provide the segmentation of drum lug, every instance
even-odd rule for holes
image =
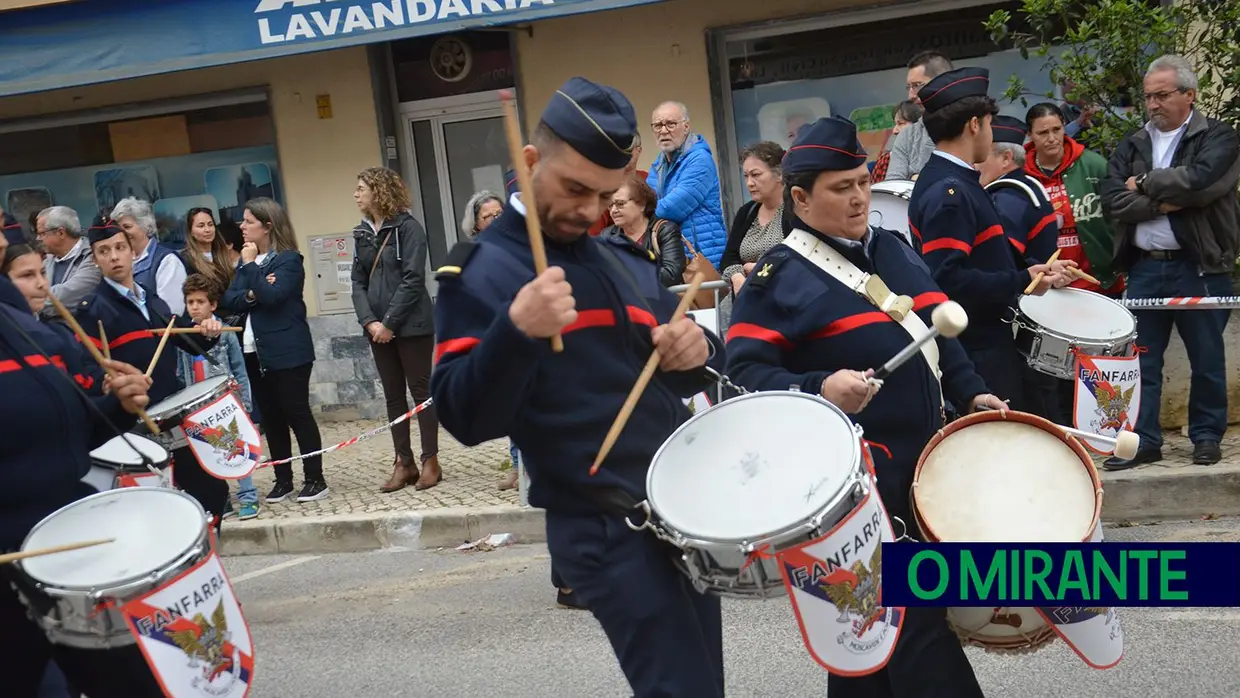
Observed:
[[[892,515],[890,518],[893,524],[898,523],[900,527],[900,533],[895,536],[894,542],[898,543],[907,541],[910,542],[917,542],[916,540],[908,535],[908,529],[907,525],[903,520],[896,516]]]
[[[645,517],[643,522],[639,525],[635,525],[628,516],[623,517],[626,524],[632,531],[639,532],[651,528],[651,511],[647,501],[641,501],[635,508],[641,510]]]

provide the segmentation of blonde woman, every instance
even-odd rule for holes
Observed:
[[[352,298],[357,318],[368,340],[383,389],[389,421],[409,411],[406,386],[418,405],[428,399],[434,348],[433,308],[426,284],[427,235],[422,225],[409,214],[410,196],[398,173],[386,168],[369,168],[359,173],[353,198],[363,218],[353,231],[356,252],[352,272]],[[395,456],[392,475],[380,489],[384,493],[397,491],[412,483],[417,491],[436,486],[444,478],[437,457],[439,424],[434,406],[418,413],[421,452],[419,464],[414,463],[408,419],[391,427]]]
[[[247,314],[241,343],[253,398],[263,419],[271,460],[282,460],[292,457],[291,429],[303,454],[318,451],[322,446],[321,436],[309,405],[309,381],[315,356],[303,296],[305,279],[304,264],[291,223],[282,205],[266,197],[248,200],[240,226],[244,241],[240,255],[241,263],[219,306],[230,312]],[[304,502],[318,500],[328,494],[320,455],[303,459],[304,484],[296,501]],[[265,501],[281,502],[293,494],[292,464],[274,466],[276,483]]]

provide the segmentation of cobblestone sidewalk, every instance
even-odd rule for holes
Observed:
[[[516,506],[518,501],[517,490],[499,491],[497,485],[503,477],[500,469],[509,458],[508,440],[496,440],[471,448],[464,447],[441,428],[439,442],[439,460],[445,478],[439,485],[419,493],[410,485],[396,493],[384,494],[378,490],[391,474],[393,455],[391,438],[386,432],[324,456],[324,472],[330,491],[329,495],[315,502],[299,503],[292,498],[280,503],[269,504],[262,500],[273,485],[273,468],[264,468],[255,472],[254,479],[260,498],[260,520],[312,517],[340,514],[372,514],[453,507]],[[380,423],[369,421],[331,422],[319,420],[324,447],[342,442],[374,428]],[[415,418],[410,426],[416,458],[419,445],[418,424]],[[302,480],[300,460],[293,463],[295,485],[299,488]]]

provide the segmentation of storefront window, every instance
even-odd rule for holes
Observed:
[[[88,115],[49,117],[46,127],[34,122],[0,128],[0,206],[25,226],[31,226],[31,216],[52,205],[66,205],[77,211],[84,228],[99,214],[107,215],[121,198],[134,196],[153,202],[161,240],[179,248],[185,241],[184,218],[189,209],[203,206],[216,212],[222,234],[231,242],[241,239],[238,224],[245,201],[260,195],[279,199],[278,163],[268,102],[251,100],[241,103],[155,115],[90,119]]]

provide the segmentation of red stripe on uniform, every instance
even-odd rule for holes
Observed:
[[[739,323],[730,326],[727,336],[727,342],[741,338],[758,340],[772,344],[785,349],[791,349],[794,345],[779,332],[749,323]]]
[[[909,228],[914,237],[918,240],[922,240],[922,236],[920,232],[917,227],[913,225],[910,218],[909,223]]]
[[[651,327],[656,327],[658,323],[654,315],[647,311],[633,306],[626,306],[628,317],[631,322]]]
[[[832,322],[825,327],[809,335],[809,339],[820,339],[837,335],[868,325],[891,320],[890,316],[880,311],[870,311],[845,317]]]
[[[472,337],[463,337],[444,341],[436,344],[434,355],[434,362],[437,363],[445,353],[464,353],[471,350],[480,343],[480,339]]]
[[[957,250],[967,254],[971,253],[972,247],[966,242],[953,238],[940,238],[923,244],[923,254],[927,254],[941,250]]]
[[[1058,214],[1052,213],[1043,218],[1031,231],[1028,236],[1028,240],[1033,240],[1045,227],[1051,223],[1056,221],[1058,217]]]
[[[943,303],[948,300],[948,296],[941,292],[925,292],[914,297],[914,310],[921,310],[925,308]]]
[[[36,354],[22,357],[23,363],[13,359],[0,361],[0,373],[13,372],[21,370],[27,367],[35,368],[49,366],[49,360],[42,355]],[[56,355],[51,357],[50,364],[67,371],[67,367],[63,360],[60,356]]]
[[[1017,240],[1009,238],[1009,241],[1011,244],[1019,253],[1024,254],[1026,251],[1026,245]]]
[[[155,339],[154,333],[149,330],[140,330],[124,334],[114,339],[109,341],[109,348],[114,349],[125,344],[142,339]]]
[[[596,327],[607,327],[616,325],[615,315],[611,310],[605,309],[595,309],[591,310],[584,310],[578,311],[578,317],[574,322],[564,327],[560,333],[561,335],[569,333],[577,330]]]
[[[988,228],[977,234],[974,243],[974,247],[979,246],[990,239],[999,236],[1003,236],[1004,232],[1002,226],[996,225]]]

